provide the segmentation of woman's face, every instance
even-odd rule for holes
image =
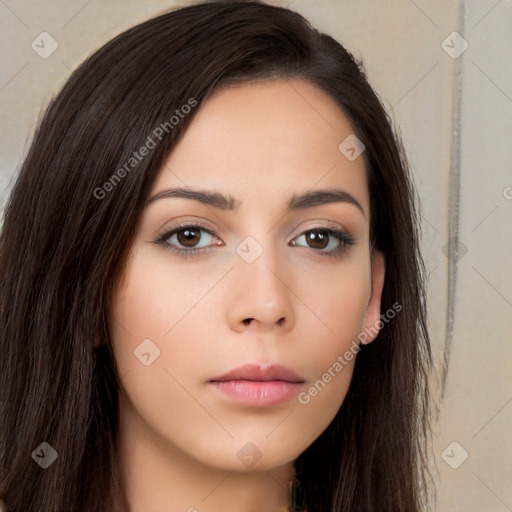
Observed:
[[[127,428],[173,452],[178,451],[208,466],[237,471],[272,468],[293,461],[326,429],[343,403],[353,372],[355,358],[339,360],[348,352],[356,353],[357,334],[379,321],[384,265],[381,255],[374,250],[372,276],[369,243],[369,198],[363,156],[353,159],[359,149],[350,138],[338,148],[353,131],[346,117],[330,97],[307,82],[276,80],[221,90],[206,102],[162,168],[141,219],[127,266],[115,295],[111,327],[115,356],[126,398],[121,401],[121,415]],[[220,383],[219,377],[244,365],[254,365],[255,373],[239,372]],[[272,370],[269,365],[282,365],[294,371],[295,378]],[[329,229],[347,233],[340,241]]]

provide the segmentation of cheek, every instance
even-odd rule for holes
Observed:
[[[133,351],[144,339],[150,339],[162,348],[167,344],[180,324],[187,321],[187,316],[211,285],[211,279],[196,276],[192,279],[177,266],[169,265],[169,254],[157,255],[142,248],[135,252],[124,272],[123,281],[119,287],[114,299],[113,321],[112,326],[114,345],[122,362],[128,363],[133,357]]]
[[[356,357],[359,350],[359,341],[357,337],[360,333],[370,289],[369,277],[363,268],[354,266],[350,270],[342,271],[335,278],[327,276],[316,280],[317,284],[321,282],[324,286],[306,289],[310,304],[314,306],[314,316],[308,314],[308,322],[304,329],[310,335],[302,346],[303,352],[300,358],[307,360],[310,379],[307,388],[298,401],[309,410],[311,417],[321,422],[328,423],[335,415],[342,403],[348,389],[352,376]],[[319,334],[314,336],[315,331]]]
[[[304,280],[300,277],[296,277],[297,289],[301,289],[300,296],[305,298],[304,303],[309,312],[305,310],[302,314],[308,321],[307,331],[313,331],[313,325],[316,321],[316,328],[319,334],[318,339],[322,344],[322,353],[332,355],[332,351],[341,349],[359,334],[365,311],[370,295],[370,275],[362,264],[348,264],[344,267],[343,263],[334,271],[327,269],[308,273],[308,279]]]
[[[123,279],[114,297],[114,307],[111,328],[114,353],[122,384],[130,402],[144,420],[163,438],[181,439],[181,444],[196,443],[198,438],[207,438],[216,425],[205,420],[205,411],[191,396],[189,392],[197,383],[192,379],[206,364],[204,346],[208,341],[204,335],[204,326],[199,320],[204,311],[200,300],[212,285],[207,278],[193,278],[169,264],[168,258],[155,256],[151,252],[140,249],[130,260],[124,272]]]

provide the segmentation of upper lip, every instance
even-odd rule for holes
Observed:
[[[285,366],[278,365],[252,364],[248,364],[236,368],[222,375],[210,379],[210,382],[220,381],[237,380],[264,381],[284,381],[294,383],[301,383],[305,382],[305,379],[292,369]]]

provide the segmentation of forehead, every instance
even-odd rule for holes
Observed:
[[[232,191],[235,197],[240,197],[243,190],[248,202],[252,191],[260,199],[264,193],[269,200],[274,194],[289,197],[291,193],[300,192],[314,188],[342,187],[354,194],[367,210],[368,200],[365,165],[362,157],[350,162],[339,149],[340,143],[354,131],[347,117],[332,98],[314,85],[301,80],[272,80],[240,85],[218,90],[203,104],[180,141],[170,154],[155,183],[153,193],[170,186],[210,188]]]

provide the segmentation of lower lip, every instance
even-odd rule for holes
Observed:
[[[216,388],[226,395],[245,405],[260,406],[268,406],[284,402],[296,397],[303,385],[302,383],[294,383],[283,381],[259,381],[237,380],[231,380],[227,381],[217,381],[211,382]]]

